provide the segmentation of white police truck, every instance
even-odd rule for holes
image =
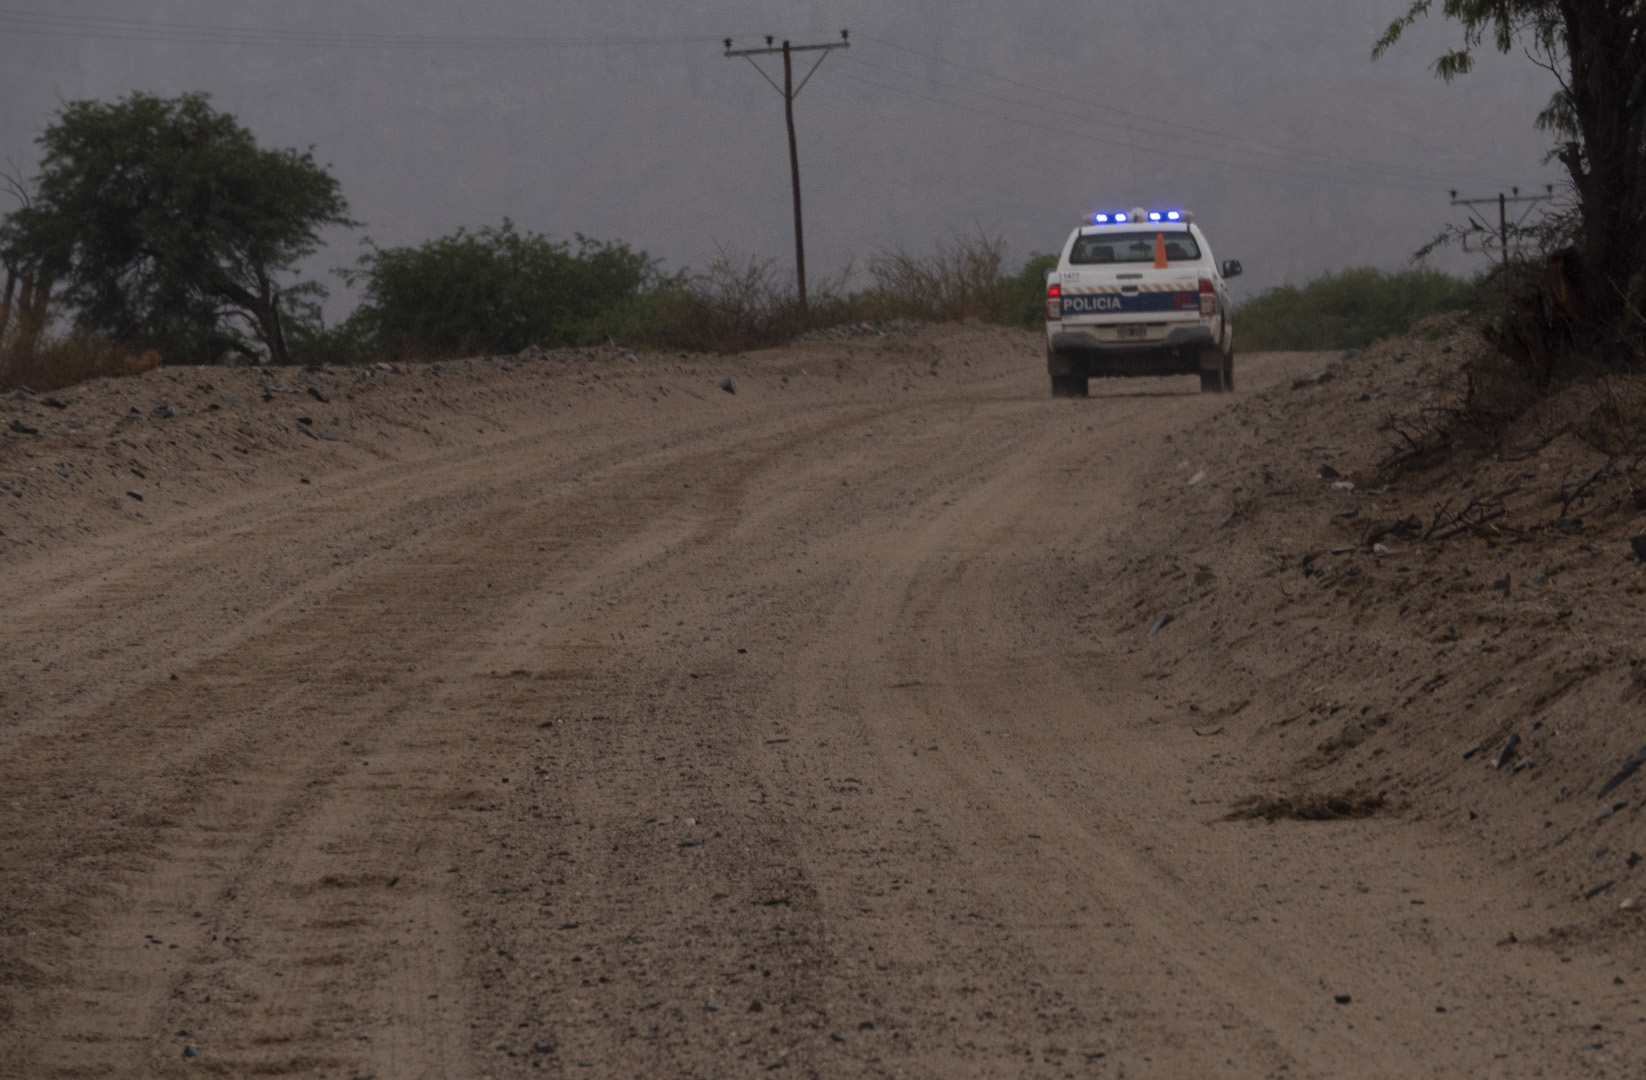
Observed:
[[[1203,393],[1233,390],[1233,326],[1225,280],[1243,272],[1238,260],[1216,263],[1204,236],[1187,211],[1137,209],[1093,213],[1065,242],[1057,267],[1047,273],[1047,362],[1053,396],[1085,396],[1090,378],[1198,374]]]

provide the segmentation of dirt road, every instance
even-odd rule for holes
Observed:
[[[1503,949],[1504,928],[1537,900],[1513,869],[1415,819],[1233,823],[1223,813],[1282,762],[1159,720],[1149,636],[1081,622],[1120,583],[1080,572],[1093,550],[1127,551],[1151,537],[1140,503],[1175,463],[1162,439],[1228,407],[1183,379],[1097,384],[1089,401],[1051,400],[1029,335],[956,328],[883,344],[828,342],[730,361],[596,366],[593,376],[477,364],[358,386],[357,413],[483,385],[493,405],[416,404],[424,420],[395,429],[362,419],[355,457],[279,457],[235,481],[198,469],[137,509],[117,489],[41,511],[55,531],[8,550],[0,654],[0,1074],[7,1077],[296,1076],[411,1078],[528,1076],[1339,1077],[1642,1075],[1634,971],[1569,951]],[[1243,356],[1242,393],[1291,379],[1318,357]]]

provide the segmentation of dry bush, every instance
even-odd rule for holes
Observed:
[[[875,283],[876,300],[897,315],[944,321],[974,319],[995,322],[1005,321],[1007,303],[1004,268],[1005,242],[998,236],[992,237],[980,232],[956,235],[952,241],[939,244],[931,256],[915,256],[900,246],[881,253],[870,260],[867,268]]]
[[[867,318],[857,300],[842,294],[852,271],[849,267],[837,277],[820,280],[804,310],[791,278],[777,270],[775,259],[762,259],[722,247],[705,271],[641,297],[625,328],[627,338],[639,344],[724,353],[781,345],[810,330]]]
[[[33,320],[13,317],[8,326],[0,328],[0,390],[8,391],[20,387],[42,392],[59,389],[96,378],[137,375],[160,366],[162,357],[154,349],[135,352],[107,339],[76,333],[54,336],[48,326],[40,326]]]
[[[816,283],[803,310],[790,276],[778,270],[776,262],[721,248],[706,270],[639,297],[618,325],[622,336],[638,344],[724,353],[783,344],[810,331],[846,324],[908,318],[936,321],[981,320],[1004,323],[1025,323],[1020,307],[1037,319],[1043,311],[1043,285],[1038,264],[1025,271],[1032,279],[1025,302],[1021,282],[1003,272],[1005,245],[1002,239],[980,233],[959,235],[927,256],[917,256],[900,247],[878,254],[868,264],[873,287],[860,292],[848,292],[852,268]]]

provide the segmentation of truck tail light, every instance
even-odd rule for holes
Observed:
[[[1046,321],[1061,321],[1061,298],[1062,294],[1060,284],[1052,283],[1048,287],[1046,299]]]
[[[1218,300],[1214,284],[1210,279],[1201,278],[1199,282],[1199,294],[1200,314],[1204,317],[1216,316],[1218,308]]]

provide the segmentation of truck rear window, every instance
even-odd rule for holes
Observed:
[[[1077,237],[1070,254],[1070,264],[1085,265],[1119,263],[1154,263],[1157,235],[1164,235],[1167,259],[1172,262],[1197,260],[1202,256],[1192,233],[1151,231],[1084,235]]]

